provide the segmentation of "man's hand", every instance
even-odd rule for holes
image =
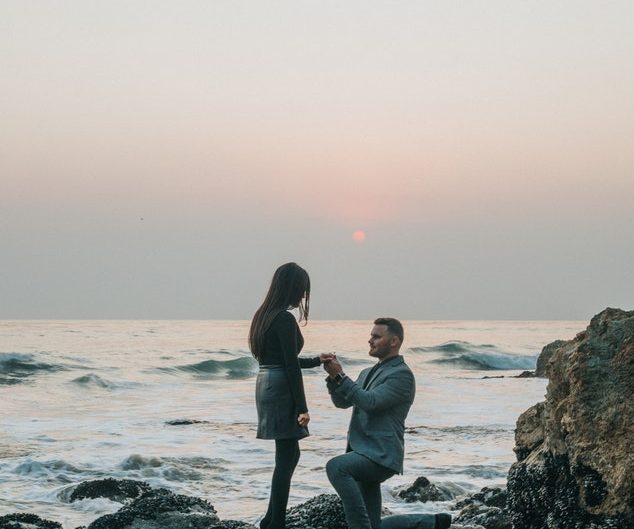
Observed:
[[[337,358],[333,358],[327,362],[323,364],[324,369],[328,372],[330,378],[333,378],[337,373],[343,373],[343,369]]]
[[[332,359],[336,358],[334,353],[320,353],[319,357],[321,364],[325,364],[330,362]]]

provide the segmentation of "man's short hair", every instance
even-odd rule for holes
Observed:
[[[398,337],[402,344],[404,337],[404,330],[402,325],[400,321],[394,318],[383,317],[379,318],[374,321],[374,325],[385,325],[391,335]]]

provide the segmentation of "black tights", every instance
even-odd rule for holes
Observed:
[[[266,514],[260,523],[260,529],[285,529],[285,517],[290,488],[291,479],[300,457],[300,452],[298,439],[281,439],[276,441],[275,466],[272,478],[269,504]]]

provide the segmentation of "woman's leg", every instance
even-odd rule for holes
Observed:
[[[276,441],[275,467],[272,478],[269,504],[267,512],[260,524],[260,529],[284,529],[285,525],[285,517],[289,494],[292,476],[299,460],[300,452],[298,439],[283,439]]]

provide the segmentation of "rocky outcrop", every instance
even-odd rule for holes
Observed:
[[[165,422],[166,425],[173,426],[185,426],[199,424],[209,424],[209,421],[198,420],[192,419],[173,419],[175,420],[170,420]]]
[[[569,342],[562,340],[557,340],[550,343],[543,347],[542,351],[538,357],[536,365],[535,376],[540,377],[547,377],[548,375],[547,371],[550,360],[555,352],[561,347],[569,343]]]
[[[481,526],[487,529],[511,529],[511,523],[510,515],[506,509],[507,499],[507,493],[505,489],[484,487],[480,492],[471,495],[466,498],[459,501],[453,507],[454,510],[460,510],[459,514],[454,520],[457,527],[462,525],[473,526]]]
[[[123,503],[139,497],[144,493],[148,492],[151,488],[148,483],[134,480],[107,478],[103,479],[83,482],[76,487],[70,495],[69,501],[73,502],[84,499],[91,498],[107,498],[113,501]]]
[[[455,497],[451,492],[440,487],[432,483],[424,476],[419,476],[412,485],[397,492],[396,496],[408,503],[417,502],[440,501],[444,501],[452,499]]]
[[[533,378],[535,377],[544,378],[548,377],[548,368],[550,360],[555,352],[561,347],[569,343],[569,342],[562,340],[557,340],[544,346],[537,359],[535,371],[526,370],[517,375],[516,375],[511,378]],[[482,377],[485,378],[504,378],[503,376],[501,377]]]
[[[454,510],[462,509],[470,505],[477,504],[503,509],[506,507],[507,499],[507,494],[506,490],[498,487],[493,488],[485,487],[480,490],[480,491],[465,498],[455,503]]]
[[[568,342],[555,342],[546,347],[553,353],[543,367],[549,378],[546,400],[523,413],[517,421],[515,452],[518,460],[510,469],[508,479],[508,506],[514,529],[624,529],[634,527],[634,311],[627,312],[616,309],[606,309],[592,319],[587,329]]]
[[[485,529],[511,529],[511,520],[508,514],[502,509],[495,507],[489,507],[478,504],[474,504],[465,507],[455,519],[455,524],[451,527],[479,526]]]
[[[100,517],[89,525],[87,529],[208,529],[212,526],[221,524],[213,506],[204,500],[194,497],[175,494],[166,489],[152,489],[141,496],[115,513]]]
[[[43,519],[34,514],[20,513],[15,513],[2,516],[0,516],[0,529],[62,529],[62,525],[56,522]]]
[[[245,522],[233,520],[224,520],[220,522],[209,527],[208,529],[258,529],[253,525]]]
[[[331,494],[322,494],[288,510],[286,516],[286,529],[348,529],[341,501],[337,495]],[[394,515],[388,510],[384,508],[382,512],[382,525],[387,529],[410,529],[433,526],[435,518],[436,527],[444,528],[449,526],[451,519],[450,514],[414,514]],[[484,529],[479,526],[465,526],[457,525],[456,529]],[[440,522],[437,517],[441,517]]]
[[[342,503],[338,496],[333,494],[322,494],[312,498],[307,501],[288,510],[286,517],[286,529],[348,529],[345,519]]]

